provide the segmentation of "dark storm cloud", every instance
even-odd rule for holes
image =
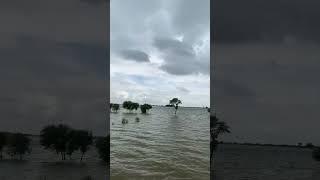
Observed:
[[[314,127],[319,125],[318,119],[319,115],[318,111],[320,99],[320,86],[317,79],[320,75],[320,48],[319,44],[320,40],[319,32],[320,28],[318,21],[320,14],[317,9],[320,3],[314,0],[306,1],[290,0],[276,1],[259,1],[247,0],[243,1],[229,0],[222,0],[214,2],[214,20],[213,25],[215,29],[214,70],[211,66],[212,77],[217,80],[236,83],[236,89],[233,84],[228,85],[216,83],[211,89],[212,97],[211,101],[216,108],[220,117],[229,123],[232,128],[232,134],[225,136],[226,140],[235,141],[245,141],[269,143],[295,144],[299,142],[318,142],[319,135]],[[283,129],[291,129],[285,133]]]
[[[150,62],[149,57],[149,55],[144,52],[139,50],[128,49],[120,51],[120,55],[124,58],[128,60],[132,60],[138,62]]]
[[[221,95],[226,96],[233,97],[250,98],[254,98],[255,94],[254,90],[251,89],[244,84],[235,82],[232,80],[216,80],[215,82],[214,80],[214,85],[215,89],[214,90],[216,95],[219,96]]]
[[[320,26],[318,22],[320,15],[318,12],[318,7],[320,6],[320,2],[316,0],[309,0],[303,2],[299,0],[283,0],[279,1],[277,0],[261,1],[245,0],[241,1],[229,0],[221,0],[214,2],[213,11],[215,20],[212,25],[215,26],[216,42],[227,43],[256,42],[269,42],[298,41],[298,42],[303,41],[319,42],[320,38],[319,34]]]
[[[82,3],[78,0],[62,1],[32,1],[25,2],[12,0],[14,1],[0,1],[1,15],[0,22],[3,26],[0,31],[0,60],[0,86],[0,131],[19,131],[29,133],[38,134],[41,128],[49,123],[58,122],[66,123],[76,128],[90,128],[94,134],[102,135],[106,134],[105,99],[107,92],[105,81],[105,76],[107,56],[106,29],[105,6],[90,6]]]

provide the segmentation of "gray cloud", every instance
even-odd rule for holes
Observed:
[[[120,53],[120,55],[124,58],[128,60],[132,60],[138,62],[150,62],[149,57],[149,55],[142,51],[138,50],[126,49],[127,50],[122,50]]]
[[[189,45],[183,42],[180,42],[180,41],[168,38],[155,38],[154,43],[155,47],[156,47],[159,49],[168,53],[174,53],[178,54],[182,56],[188,56],[193,57],[195,56],[193,48]]]
[[[159,49],[162,53],[165,62],[160,68],[170,74],[177,75],[187,75],[197,73],[201,73],[205,74],[208,73],[209,66],[209,62],[206,60],[202,60],[202,61],[197,57],[193,48],[188,44],[187,43],[172,39],[168,38],[155,38],[154,42],[154,46]]]
[[[183,87],[176,87],[178,90],[184,93],[189,93],[190,92],[187,88]]]
[[[319,32],[320,28],[318,21],[320,15],[318,12],[318,7],[320,6],[320,2],[316,0],[311,0],[303,3],[298,0],[287,0],[279,1],[275,0],[267,1],[260,1],[246,0],[242,1],[228,0],[225,1],[221,0],[213,2],[213,12],[215,19],[214,25],[216,34],[215,41],[223,43],[263,42],[268,43],[291,41],[302,42],[309,41],[318,43],[320,40]]]

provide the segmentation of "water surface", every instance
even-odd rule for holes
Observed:
[[[111,180],[130,179],[137,179],[141,180],[146,179],[190,179],[205,180],[209,179],[209,147],[210,149],[209,140],[210,136],[209,131],[209,114],[205,108],[179,108],[176,116],[174,114],[174,108],[170,107],[155,107],[146,115],[141,114],[139,109],[136,114],[130,114],[123,110],[116,113],[110,113],[111,123]],[[129,124],[122,124],[122,117],[129,120]],[[140,118],[140,122],[135,121],[136,116]]]
[[[215,156],[214,163],[216,180],[320,180],[320,163],[313,160],[312,157],[312,149],[289,147],[282,147],[260,146],[237,145],[227,144],[218,145],[218,150]]]

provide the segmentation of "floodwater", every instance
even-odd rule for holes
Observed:
[[[60,156],[54,152],[44,149],[40,146],[38,137],[32,137],[32,151],[30,155],[26,155],[23,161],[13,160],[6,155],[4,160],[0,160],[0,180],[80,180],[84,179],[89,176],[94,180],[102,180],[106,179],[107,173],[106,165],[101,162],[96,151],[95,147],[92,146],[85,156],[82,163],[80,163],[80,154],[76,153],[72,155],[72,160],[67,160],[64,162],[60,162]],[[69,159],[68,155],[66,158]]]
[[[210,164],[209,160],[210,152],[210,138],[209,119],[210,115],[205,108],[184,108],[182,107],[178,109],[177,115],[174,115],[174,107],[153,107],[146,116],[141,114],[139,109],[135,114],[128,113],[124,110],[114,113],[110,113],[111,121],[111,180],[139,180],[166,179],[170,180],[177,179],[187,179],[208,180],[210,177]],[[129,124],[122,124],[122,118],[128,119]],[[136,117],[140,118],[139,122],[134,121]]]
[[[313,160],[312,157],[312,150],[310,149],[293,147],[282,147],[260,146],[237,145],[227,144],[223,144],[218,147],[217,153],[215,155],[214,166],[215,170],[215,180],[320,180],[320,163]]]

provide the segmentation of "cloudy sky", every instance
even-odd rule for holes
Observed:
[[[107,53],[107,10],[106,1],[102,0],[89,1],[85,0],[44,0],[40,1],[36,0],[23,1],[17,0],[2,0],[0,4],[0,21],[1,25],[0,32],[0,81],[1,85],[0,94],[0,131],[17,131],[38,134],[41,128],[49,123],[64,122],[76,128],[89,128],[95,134],[104,135],[106,131],[105,100],[108,91],[105,75],[106,70],[105,66],[108,60]]]
[[[320,86],[319,82],[320,72],[320,26],[318,22],[320,15],[318,9],[320,2],[315,0],[302,1],[296,0],[267,0],[263,1],[245,0],[240,1],[234,0],[216,0],[213,7],[215,35],[215,48],[213,52],[215,65],[211,69],[213,84],[212,92],[214,96],[211,102],[215,105],[219,117],[227,122],[232,128],[232,134],[225,136],[225,140],[232,141],[293,144],[309,142],[320,145],[319,121],[320,97]]]
[[[111,22],[110,43],[111,48],[110,53],[110,94],[111,102],[116,103],[121,103],[125,100],[130,100],[142,103],[146,102],[150,104],[164,105],[168,103],[171,98],[176,97],[182,100],[184,106],[209,106],[210,102],[210,12],[209,0],[203,0],[199,1],[191,0],[159,0],[155,1],[147,0],[111,0]]]

